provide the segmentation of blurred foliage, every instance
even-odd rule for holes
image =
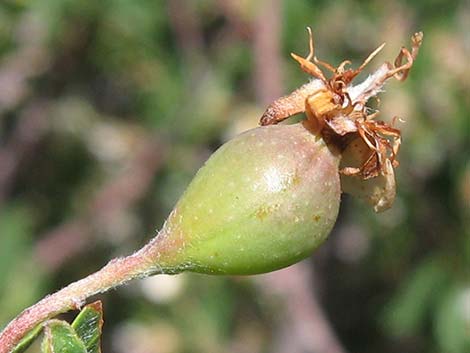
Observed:
[[[271,15],[260,11],[260,2],[203,0],[191,1],[109,0],[99,1],[43,0],[3,0],[0,9],[0,326],[38,298],[101,267],[112,256],[126,254],[140,247],[162,223],[187,184],[212,151],[232,135],[255,126],[264,106],[254,98],[258,96],[255,30]],[[425,32],[424,46],[406,84],[390,83],[379,104],[384,121],[398,115],[407,121],[400,125],[404,136],[398,172],[398,197],[394,208],[379,216],[355,200],[345,197],[337,225],[329,240],[313,259],[323,305],[342,343],[350,352],[470,352],[470,71],[468,67],[470,7],[467,1],[396,1],[325,1],[283,0],[279,22],[281,51],[282,93],[294,89],[308,79],[289,58],[289,52],[306,53],[306,26],[313,27],[318,56],[335,64],[348,57],[357,65],[376,45],[386,40],[387,47],[369,67],[394,56],[415,30]],[[257,278],[226,278],[184,275],[138,282],[104,296],[104,352],[168,353],[189,352],[276,352],[272,344],[285,308],[255,285]],[[265,56],[262,64],[271,67],[271,57]]]

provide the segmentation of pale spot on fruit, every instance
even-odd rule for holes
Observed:
[[[283,176],[285,176],[285,173],[284,175],[280,173],[278,169],[274,168],[270,168],[265,172],[264,177],[267,187],[268,191],[274,192],[278,192],[284,189],[285,185],[285,180],[283,180]]]

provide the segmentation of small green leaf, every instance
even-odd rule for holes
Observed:
[[[42,344],[42,353],[87,353],[85,346],[72,327],[67,322],[58,320],[51,320],[45,324],[45,335]]]
[[[102,305],[100,301],[97,301],[86,306],[75,319],[71,325],[80,339],[82,340],[86,348],[87,353],[101,353],[100,344],[100,338],[102,330],[103,320],[103,316]]]
[[[43,327],[42,323],[38,325],[26,335],[12,351],[11,353],[21,353],[25,351],[34,341],[41,332]]]

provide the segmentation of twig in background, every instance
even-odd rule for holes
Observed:
[[[314,353],[320,352],[325,353],[346,353],[334,332],[318,299],[313,279],[314,275],[311,266],[308,262],[302,262],[288,268],[269,274],[263,275],[258,282],[263,295],[272,297],[277,295],[285,306],[279,324],[278,333],[273,343],[273,353],[293,352]]]
[[[255,63],[254,70],[254,86],[258,102],[262,106],[267,105],[278,97],[283,95],[282,86],[282,81],[280,46],[281,25],[282,21],[281,14],[281,1],[277,0],[271,1],[263,1],[259,3],[258,15],[255,20],[253,35],[253,46]]]
[[[272,296],[273,291],[280,295],[285,306],[284,318],[280,320],[279,334],[273,346],[277,347],[274,352],[306,353],[304,352],[345,353],[328,320],[320,304],[311,280],[312,272],[306,262],[294,265],[287,269],[262,276],[258,283],[264,295]],[[281,11],[281,4],[280,0],[270,1],[265,1],[259,4],[258,15],[255,20],[254,27],[254,39],[253,43],[255,56],[254,83],[257,98],[260,105],[264,106],[283,94],[282,89],[282,78],[280,48],[280,37],[282,20]]]

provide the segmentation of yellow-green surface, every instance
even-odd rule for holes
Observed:
[[[201,168],[176,206],[162,232],[168,237],[179,237],[182,249],[180,255],[188,268],[197,272],[221,274],[252,274],[268,272],[294,263],[310,255],[326,238],[335,223],[340,201],[340,191],[338,167],[340,157],[333,154],[321,139],[314,136],[300,124],[262,127],[245,132],[222,146]]]

